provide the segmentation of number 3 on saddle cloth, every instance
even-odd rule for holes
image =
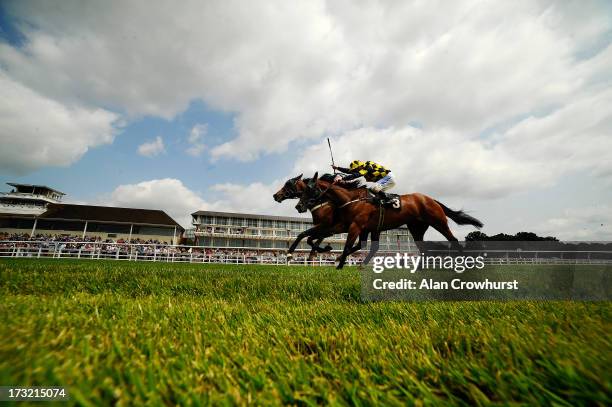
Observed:
[[[400,195],[396,194],[387,193],[385,199],[381,199],[380,197],[376,196],[372,196],[374,203],[378,205],[382,204],[384,208],[399,210],[401,209],[401,202]]]

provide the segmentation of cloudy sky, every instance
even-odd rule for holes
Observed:
[[[530,231],[572,240],[612,239],[612,5],[607,1],[321,1],[288,2],[284,1],[53,1],[3,0],[0,7],[0,180],[45,184],[66,192],[68,201],[135,207],[162,208],[185,225],[192,211],[204,209],[295,215],[294,202],[275,204],[270,195],[290,176],[330,170],[326,136],[331,138],[337,163],[358,159],[377,161],[392,169],[398,179],[396,193],[423,192],[455,208],[465,208],[485,223],[484,233]],[[472,229],[453,225],[460,238]],[[427,238],[442,238],[435,232],[428,232]]]

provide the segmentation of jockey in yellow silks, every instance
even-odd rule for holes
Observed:
[[[343,183],[353,180],[360,177],[364,177],[366,181],[375,183],[368,188],[374,193],[384,200],[386,199],[385,191],[395,186],[395,180],[391,171],[383,166],[371,161],[364,161],[355,160],[350,163],[350,168],[345,168],[332,165],[332,168],[348,175],[343,177],[338,176],[335,181]]]

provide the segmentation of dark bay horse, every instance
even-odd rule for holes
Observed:
[[[312,260],[317,252],[321,253],[331,251],[332,247],[328,245],[324,248],[320,247],[321,242],[327,237],[331,236],[335,233],[342,233],[347,232],[337,225],[334,218],[335,207],[327,197],[323,197],[308,208],[311,211],[314,227],[300,233],[296,238],[290,247],[287,253],[287,258],[291,259],[292,255],[300,241],[307,237],[307,242],[312,248],[308,258],[309,261]],[[306,182],[302,178],[302,174],[297,176],[286,181],[282,188],[273,194],[273,198],[280,203],[287,199],[297,199],[301,197],[306,187]]]
[[[453,210],[430,197],[419,193],[408,194],[400,196],[401,204],[401,209],[385,209],[383,213],[369,198],[364,197],[362,192],[358,190],[348,190],[330,182],[319,179],[316,172],[313,179],[306,183],[300,200],[296,207],[299,212],[305,212],[307,207],[315,200],[327,197],[337,208],[336,220],[348,230],[348,235],[343,252],[338,259],[338,269],[342,268],[348,255],[355,251],[353,245],[358,237],[362,243],[364,238],[368,239],[366,234],[371,234],[372,245],[369,253],[363,263],[367,263],[378,249],[379,232],[397,228],[405,224],[412,235],[415,242],[421,242],[427,229],[431,226],[445,237],[449,242],[457,242],[448,225],[447,217],[460,225],[470,224],[479,229],[483,226],[482,222],[463,212]]]

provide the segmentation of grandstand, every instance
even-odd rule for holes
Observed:
[[[38,216],[45,212],[47,205],[51,203],[60,203],[62,198],[66,194],[43,185],[36,185],[12,183],[6,183],[13,188],[10,192],[0,193],[0,215],[25,215]]]
[[[164,212],[159,210],[68,204],[61,203],[61,199],[65,194],[47,186],[10,183],[14,190],[0,195],[0,234],[21,240],[25,235],[31,239],[38,237],[53,236],[54,239],[70,236],[77,236],[80,240],[117,241],[122,240],[128,242],[133,240],[177,244],[184,230],[179,224]]]
[[[286,250],[299,233],[313,226],[311,218],[262,215],[225,212],[203,211],[198,211],[192,214],[192,223],[195,229],[187,231],[186,238],[193,238],[195,245],[210,248],[239,248],[253,250]],[[416,246],[407,228],[403,227],[395,230],[383,232],[380,238],[380,251],[416,251]],[[342,250],[347,234],[341,234],[326,239],[336,252]],[[305,240],[298,246],[298,250],[311,250]]]

